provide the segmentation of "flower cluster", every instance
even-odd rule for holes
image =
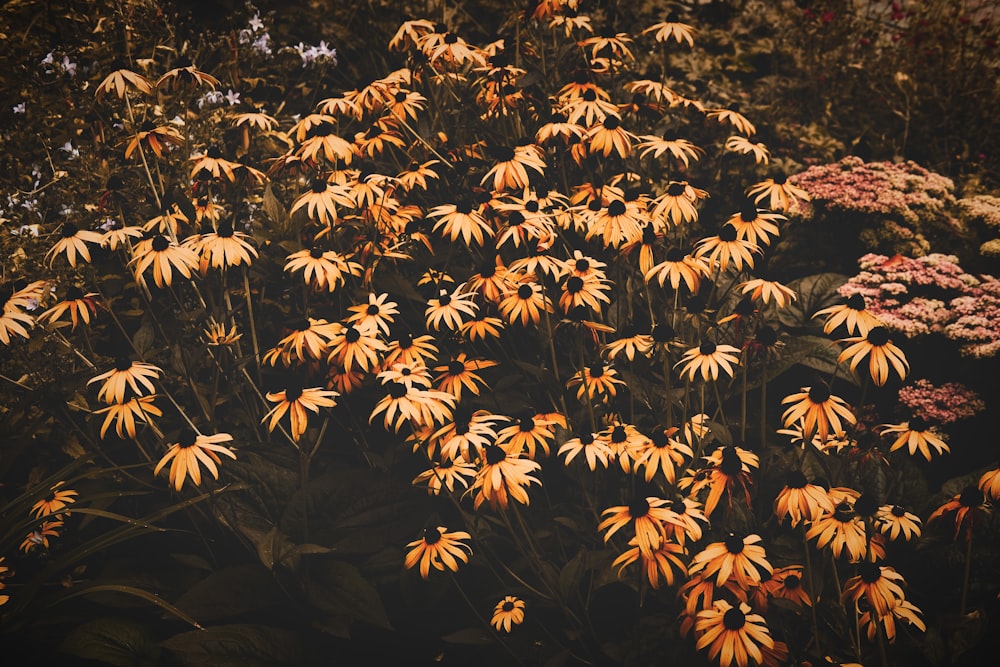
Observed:
[[[985,410],[985,404],[980,396],[973,390],[958,382],[947,382],[937,386],[925,379],[917,379],[913,384],[902,387],[898,393],[899,402],[910,410],[912,414],[919,416],[926,420],[942,425],[946,425],[960,420],[969,418]]]

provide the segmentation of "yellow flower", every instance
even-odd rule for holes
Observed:
[[[718,380],[720,368],[731,378],[734,373],[733,365],[739,365],[738,348],[730,345],[719,345],[714,342],[706,340],[697,348],[692,348],[685,352],[682,358],[674,367],[683,366],[679,371],[682,376],[686,374],[689,381],[694,381],[699,372],[703,380]]]
[[[100,430],[100,438],[104,438],[112,423],[114,422],[117,436],[124,439],[126,432],[130,438],[134,438],[136,433],[136,421],[148,422],[148,415],[162,416],[162,411],[152,403],[156,396],[150,395],[148,396],[133,396],[128,401],[112,403],[107,407],[96,411],[94,414],[107,414]]]
[[[91,379],[87,384],[104,381],[98,393],[98,400],[104,400],[108,404],[125,402],[126,390],[130,388],[136,396],[141,397],[154,391],[152,380],[160,375],[161,369],[151,364],[143,362],[133,362],[124,358],[117,359],[114,368]]]
[[[232,436],[224,433],[205,435],[192,430],[187,430],[179,436],[178,441],[170,446],[167,452],[154,469],[155,476],[170,462],[169,481],[176,491],[180,491],[188,476],[196,486],[200,486],[202,478],[201,469],[202,464],[214,479],[218,480],[218,466],[221,462],[219,453],[235,460],[236,456],[232,449],[217,443],[232,441]]]
[[[36,519],[51,515],[56,519],[61,519],[61,512],[67,508],[69,504],[74,503],[78,494],[76,491],[67,489],[63,490],[58,489],[64,482],[60,482],[52,487],[50,494],[38,501],[32,506],[31,511]]]
[[[88,263],[92,260],[87,244],[89,243],[100,244],[104,235],[97,232],[81,229],[71,223],[63,223],[60,232],[60,238],[46,254],[45,257],[51,266],[56,255],[64,252],[67,260],[71,267],[76,267],[78,256]]]
[[[267,392],[266,399],[276,404],[264,417],[262,421],[269,421],[268,430],[273,431],[280,419],[288,412],[291,432],[292,439],[297,442],[305,432],[308,426],[308,410],[318,415],[320,407],[334,407],[339,394],[335,391],[322,389],[318,387],[308,389],[293,385],[280,392]]]
[[[470,547],[460,541],[471,539],[471,535],[464,531],[447,532],[447,528],[443,526],[425,529],[422,538],[406,544],[410,549],[404,558],[404,568],[411,569],[419,563],[419,571],[422,578],[427,579],[431,568],[441,571],[447,569],[457,573],[459,566],[459,562],[467,563],[472,551]]]
[[[514,625],[518,625],[522,623],[524,619],[524,614],[525,602],[516,597],[508,595],[495,606],[492,617],[491,623],[497,631],[502,630],[509,633]]]
[[[866,336],[845,339],[843,342],[851,344],[841,352],[838,358],[839,363],[850,359],[850,370],[854,371],[861,362],[867,357],[869,361],[869,374],[877,386],[882,386],[889,380],[890,368],[896,372],[900,379],[904,379],[909,370],[909,365],[902,351],[893,344],[889,336],[889,331],[883,326],[877,326],[870,330]]]

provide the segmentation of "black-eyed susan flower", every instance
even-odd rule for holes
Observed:
[[[531,324],[538,324],[543,312],[553,312],[551,301],[544,293],[543,286],[535,282],[528,282],[534,278],[527,275],[515,289],[511,289],[499,303],[498,308],[507,322],[511,324],[518,323],[525,327]]]
[[[418,189],[423,190],[427,190],[428,186],[428,180],[437,180],[441,177],[433,167],[441,162],[433,159],[423,162],[411,161],[403,172],[400,172],[396,177],[398,183],[404,190],[409,191]]]
[[[303,318],[288,324],[289,333],[278,341],[274,348],[265,353],[262,361],[275,366],[280,359],[286,366],[290,366],[298,362],[315,361],[327,355],[330,348],[330,339],[342,326],[338,323],[330,323],[323,319],[309,318]]]
[[[399,314],[398,306],[396,302],[389,300],[389,295],[385,293],[378,295],[370,293],[366,304],[353,305],[347,308],[352,313],[345,321],[361,328],[379,331],[387,337],[390,333],[390,325],[395,321],[394,316]]]
[[[324,118],[308,129],[295,153],[298,158],[307,163],[318,162],[321,158],[337,165],[350,165],[358,152],[357,145],[341,137],[335,133],[335,126],[331,119]],[[318,188],[318,184],[313,186]]]
[[[293,253],[287,257],[284,272],[297,272],[301,270],[306,283],[311,285],[317,290],[325,290],[331,292],[344,283],[346,276],[360,276],[363,270],[362,265],[346,256],[332,250],[324,250],[318,246]]]
[[[463,323],[460,330],[463,339],[469,342],[484,341],[490,339],[498,339],[504,326],[503,322],[500,318],[487,315],[480,311],[475,317]]]
[[[637,206],[628,204],[620,199],[614,199],[605,207],[598,206],[592,213],[587,224],[586,239],[601,238],[606,248],[616,248],[624,244],[640,240],[642,235],[642,219]]]
[[[142,94],[150,94],[153,90],[154,84],[147,78],[123,66],[114,66],[112,71],[102,80],[95,90],[95,96],[99,98],[109,93],[114,93],[119,99],[124,97],[127,91],[131,89]]]
[[[756,128],[740,111],[738,104],[734,104],[729,107],[724,109],[714,109],[706,110],[705,114],[707,118],[716,120],[720,123],[725,123],[730,125],[739,132],[748,137],[756,133]]]
[[[340,365],[349,370],[358,370],[368,372],[379,365],[380,355],[386,351],[387,346],[378,336],[378,332],[359,328],[353,325],[347,325],[339,328],[329,336],[329,346],[328,363]]]
[[[880,616],[876,614],[871,610],[865,611],[859,618],[860,625],[865,631],[869,641],[876,641],[881,629],[890,643],[894,643],[897,633],[897,621],[901,621],[921,631],[926,631],[926,626],[922,618],[920,609],[910,602],[903,599],[890,600],[889,612]]]
[[[518,190],[523,190],[529,187],[530,183],[529,170],[538,176],[543,176],[546,168],[545,162],[534,150],[501,146],[490,149],[490,154],[495,163],[482,178],[481,184],[485,186],[491,181],[493,191]]]
[[[845,499],[838,502],[835,506],[833,512],[823,512],[818,519],[811,522],[806,533],[807,540],[815,540],[817,548],[829,548],[836,559],[846,552],[851,562],[858,562],[867,555],[867,544],[865,523],[854,510],[853,503]]]
[[[203,234],[190,246],[197,253],[213,268],[223,269],[243,265],[249,265],[258,255],[256,248],[249,242],[250,236],[234,229],[230,222],[220,222],[216,230]]]
[[[227,331],[225,324],[213,321],[215,319],[210,319],[209,326],[203,332],[204,341],[211,347],[219,347],[232,345],[238,342],[242,337],[242,333],[239,333],[234,323]]]
[[[220,454],[235,460],[237,456],[230,447],[218,444],[234,440],[231,435],[224,433],[205,435],[189,429],[183,432],[174,443],[169,446],[168,450],[155,467],[153,474],[157,475],[170,462],[169,481],[176,491],[180,491],[185,481],[189,476],[195,486],[200,486],[202,479],[201,467],[204,466],[214,479],[218,479],[218,466],[221,462]]]
[[[838,355],[838,363],[849,361],[850,370],[854,371],[861,362],[868,358],[869,372],[870,376],[877,386],[882,386],[888,381],[891,369],[903,380],[909,371],[909,365],[902,350],[893,344],[888,329],[883,326],[877,326],[870,330],[867,335],[850,338],[841,341],[850,344]]]
[[[801,392],[790,395],[782,399],[782,405],[788,405],[782,416],[783,426],[788,427],[802,422],[802,438],[810,441],[815,433],[824,444],[831,434],[843,431],[843,423],[856,424],[856,418],[851,409],[844,400],[831,394],[826,384],[817,384],[812,387],[803,387]]]
[[[663,194],[653,200],[653,206],[649,213],[654,221],[662,221],[666,224],[678,226],[698,220],[698,210],[696,206],[698,202],[709,195],[706,191],[694,187],[685,181],[671,181]]]
[[[621,380],[618,373],[612,366],[601,361],[597,361],[574,374],[566,383],[567,388],[571,389],[576,387],[576,396],[578,400],[583,401],[585,396],[589,401],[595,399],[605,402],[612,400],[617,396],[619,387],[625,386],[625,382]]]
[[[498,438],[496,426],[507,418],[481,410],[472,411],[460,405],[455,408],[450,419],[439,429],[433,432],[431,440],[439,445],[442,459],[462,460],[470,463],[483,458],[487,445],[495,445]]]
[[[92,317],[96,315],[99,304],[99,294],[95,292],[85,293],[76,285],[71,285],[67,290],[62,300],[39,316],[38,321],[50,323],[57,322],[66,315],[69,315],[71,323],[71,330],[75,330],[80,321],[89,325]]]
[[[928,523],[932,522],[943,517],[947,514],[952,514],[955,527],[954,539],[958,539],[959,535],[963,533],[966,540],[970,539],[974,525],[978,520],[982,520],[991,510],[990,504],[982,490],[976,486],[970,485],[934,510],[928,518]]]
[[[651,135],[643,135],[638,137],[640,141],[636,144],[636,149],[641,151],[639,157],[645,157],[651,154],[655,158],[659,158],[664,154],[668,154],[688,167],[691,161],[697,161],[704,154],[704,150],[687,140],[668,133],[661,136]]]
[[[409,389],[415,388],[420,389],[430,389],[432,384],[430,372],[423,362],[418,361],[413,363],[399,362],[392,364],[377,374],[379,381],[383,384],[394,382],[403,384]]]
[[[437,298],[429,299],[425,314],[426,327],[433,331],[440,331],[442,328],[453,331],[459,330],[464,322],[477,314],[478,307],[474,300],[475,292],[464,292],[464,286],[460,286],[450,293],[445,289],[440,290]]]
[[[707,277],[710,272],[708,264],[702,259],[686,253],[678,248],[671,248],[667,253],[665,261],[655,265],[644,273],[644,279],[648,283],[656,280],[662,288],[668,280],[671,287],[676,291],[683,282],[691,294],[698,294],[702,278]]]
[[[183,144],[184,138],[180,131],[171,125],[156,126],[151,121],[146,121],[131,139],[125,150],[125,158],[129,159],[141,147],[149,148],[157,158],[161,158],[167,146],[177,146]]]
[[[308,428],[308,411],[318,415],[320,407],[334,407],[339,394],[335,391],[323,389],[319,387],[305,388],[292,380],[284,390],[276,392],[270,392],[266,393],[266,399],[274,405],[264,417],[261,422],[268,422],[268,428],[269,432],[273,431],[282,418],[288,413],[290,430],[293,441],[298,441]]]
[[[332,185],[322,178],[313,178],[308,191],[299,196],[294,202],[290,210],[290,215],[304,207],[309,218],[327,226],[336,224],[338,217],[338,206],[352,207],[354,202],[346,192],[343,186]]]
[[[145,396],[134,396],[123,402],[114,402],[105,407],[93,413],[97,415],[106,414],[100,430],[100,438],[104,438],[111,425],[115,424],[115,431],[119,438],[129,437],[135,438],[137,422],[148,423],[150,416],[162,417],[162,411],[154,404],[155,394]]]
[[[590,49],[590,59],[596,59],[600,53],[607,51],[612,58],[634,60],[634,56],[628,46],[633,40],[627,33],[617,31],[612,28],[606,28],[599,34],[583,39],[576,44],[584,49]]]
[[[144,274],[152,267],[153,279],[157,287],[168,287],[172,284],[175,271],[189,280],[194,272],[199,269],[199,256],[191,249],[173,242],[163,235],[157,235],[151,239],[148,245],[136,246],[135,254],[131,262],[134,266],[134,274],[137,281],[145,284]]]
[[[582,454],[588,468],[595,472],[599,463],[603,468],[608,468],[612,453],[610,447],[593,433],[585,432],[566,440],[560,447],[557,453],[560,456],[565,456],[564,463],[567,467],[576,458]]]
[[[563,283],[558,304],[562,310],[567,313],[574,307],[582,305],[597,313],[601,312],[602,304],[610,303],[610,298],[607,294],[611,289],[611,283],[592,275],[586,278],[575,275],[569,275]]]
[[[745,590],[760,583],[762,571],[771,572],[773,568],[767,560],[765,549],[759,545],[761,537],[755,534],[741,536],[730,532],[722,541],[711,543],[694,556],[688,569],[689,575],[700,574],[705,577],[715,577],[715,586],[721,586],[731,578]]]
[[[492,239],[494,235],[494,230],[470,197],[462,197],[454,204],[445,204],[437,206],[428,211],[427,216],[431,218],[438,218],[432,230],[436,232],[440,230],[443,235],[454,241],[461,237],[466,246],[470,246],[474,242],[476,246],[483,246],[488,239]]]
[[[696,645],[699,650],[706,649],[710,659],[714,660],[718,659],[721,667],[730,667],[735,664],[739,667],[747,667],[752,664],[759,664],[763,662],[762,648],[773,648],[774,642],[763,617],[754,613],[748,604],[741,602],[735,607],[725,600],[715,600],[710,608],[698,612],[695,622]]]
[[[679,431],[678,427],[664,428],[659,427],[654,430],[650,439],[651,446],[645,448],[636,461],[636,468],[642,467],[644,471],[644,477],[647,482],[651,482],[658,472],[661,472],[668,483],[672,485],[675,481],[677,468],[689,457],[693,457],[693,452],[690,447],[675,437]]]
[[[435,380],[437,389],[454,395],[457,399],[461,400],[464,389],[478,396],[482,387],[488,387],[487,383],[478,375],[477,371],[496,366],[497,361],[469,359],[465,352],[460,353],[446,365],[438,366],[433,369],[438,374]]]
[[[126,389],[131,389],[136,396],[143,396],[154,392],[153,380],[159,377],[162,371],[154,365],[144,362],[134,362],[126,358],[119,358],[112,369],[95,377],[88,381],[88,386],[96,382],[103,382],[98,392],[98,400],[103,400],[108,404],[125,402]]]
[[[921,417],[914,417],[907,421],[897,424],[884,424],[879,426],[881,436],[891,434],[896,436],[889,450],[894,451],[905,447],[910,455],[915,455],[919,452],[926,460],[931,461],[932,453],[940,455],[951,451],[941,433]]]
[[[787,600],[795,604],[803,606],[812,606],[812,599],[803,584],[803,567],[799,565],[789,565],[779,568],[775,568],[768,583],[768,594],[772,597]]]
[[[598,532],[605,531],[603,539],[606,544],[614,534],[626,526],[631,527],[640,550],[650,557],[665,538],[664,524],[673,521],[673,512],[666,507],[667,500],[653,496],[637,496],[627,505],[610,507],[601,512],[602,519],[597,528]]]
[[[387,343],[383,364],[388,367],[398,362],[428,364],[437,357],[438,349],[432,335],[423,335],[415,337],[410,332],[404,332],[397,335]]]
[[[398,433],[404,424],[409,424],[414,427],[429,427],[447,422],[456,404],[456,398],[451,394],[434,390],[424,389],[398,382],[389,382],[384,385],[387,393],[375,406],[369,418],[371,424],[378,415],[383,415],[383,427]]]
[[[558,420],[549,418],[542,414],[526,412],[514,418],[509,425],[498,431],[496,444],[510,454],[524,453],[526,457],[532,460],[536,458],[536,449],[541,449],[544,456],[549,456],[550,446],[555,436],[555,426]]]
[[[468,489],[470,481],[475,477],[476,470],[473,464],[460,459],[445,458],[441,462],[436,462],[427,470],[416,476],[411,483],[417,486],[426,485],[429,495],[438,495],[445,489],[450,493],[460,490]]]
[[[667,42],[673,40],[680,44],[687,43],[689,47],[694,47],[694,36],[696,32],[695,28],[678,20],[677,14],[671,14],[667,19],[652,25],[642,30],[641,34],[646,35],[652,33],[655,40],[661,43]]]
[[[640,562],[645,579],[653,589],[659,589],[662,580],[667,586],[672,586],[678,576],[682,576],[686,573],[687,568],[682,557],[685,553],[683,545],[662,538],[657,547],[650,552],[645,552],[640,548],[638,537],[633,537],[628,543],[630,547],[616,558],[612,563],[612,567],[618,567],[618,576],[621,577],[625,568],[634,563]]]
[[[788,182],[786,176],[780,175],[757,183],[747,189],[746,195],[753,198],[756,204],[762,204],[770,210],[786,212],[799,201],[809,201],[811,197],[808,192]]]
[[[601,352],[612,362],[618,357],[623,355],[630,361],[634,361],[637,356],[649,357],[653,351],[654,340],[650,334],[641,332],[635,325],[626,325],[619,333],[619,338],[603,346]]]
[[[756,164],[768,164],[770,157],[770,152],[764,144],[759,142],[753,142],[744,136],[738,135],[732,135],[726,141],[724,146],[727,151],[745,155],[753,155]]]
[[[756,301],[760,301],[764,304],[773,304],[778,308],[785,308],[798,297],[796,292],[778,282],[760,278],[753,278],[736,285],[741,293]]]
[[[744,267],[752,270],[755,260],[754,255],[760,253],[760,249],[757,245],[738,237],[736,227],[731,224],[725,224],[719,231],[717,235],[704,238],[697,242],[694,252],[695,257],[703,259],[712,267],[718,267],[719,271],[726,271],[731,264],[738,271],[742,271]]]
[[[593,125],[584,135],[583,140],[589,143],[590,152],[608,157],[613,154],[620,158],[625,158],[631,153],[632,145],[637,139],[636,135],[626,130],[621,123],[621,118],[614,114],[607,114],[603,120]]]
[[[168,90],[175,90],[181,87],[187,87],[194,88],[200,86],[217,87],[220,83],[217,78],[198,69],[194,64],[185,60],[178,63],[159,78],[155,84],[156,88],[164,88]]]
[[[833,333],[839,326],[843,325],[849,335],[865,336],[874,328],[883,326],[881,320],[866,309],[866,300],[862,294],[854,294],[847,299],[845,303],[829,307],[816,312],[813,317],[827,316],[823,328],[824,333],[829,334]]]
[[[706,462],[705,467],[692,475],[686,476],[677,481],[680,489],[686,489],[690,498],[696,498],[705,488],[709,492],[705,500],[704,511],[707,517],[712,515],[723,496],[727,497],[730,508],[736,491],[741,491],[745,505],[750,506],[751,470],[759,466],[759,458],[750,451],[734,446],[727,446],[716,449],[708,456],[704,458]]]
[[[475,481],[469,491],[475,493],[474,508],[478,509],[484,502],[494,508],[507,509],[510,499],[527,506],[530,502],[528,488],[533,484],[541,485],[540,480],[531,475],[540,469],[540,464],[520,454],[509,454],[501,447],[491,444],[485,447]]]
[[[494,608],[491,620],[491,623],[497,631],[511,632],[513,626],[521,624],[524,620],[524,616],[525,602],[517,597],[508,595],[502,600],[498,602]]]
[[[232,183],[236,182],[236,172],[245,165],[225,159],[219,146],[210,146],[205,153],[189,158],[193,163],[190,174],[192,180],[209,180],[214,179],[218,180],[225,179]]]
[[[680,367],[679,375],[686,376],[689,381],[693,381],[700,374],[704,381],[718,381],[720,370],[731,378],[734,373],[734,365],[739,365],[739,349],[731,345],[719,344],[709,340],[704,340],[699,347],[692,348],[685,352],[681,360],[674,367]]]
[[[875,516],[875,525],[881,533],[885,535],[891,540],[895,540],[900,537],[907,541],[919,537],[921,533],[921,521],[917,515],[909,512],[903,507],[899,505],[882,505]]]
[[[562,113],[556,112],[551,115],[544,124],[540,126],[535,135],[536,142],[540,145],[545,145],[558,141],[564,144],[568,143],[571,138],[578,140],[582,139],[586,132],[585,128],[578,124],[569,122],[567,116]]]
[[[795,527],[804,521],[815,521],[824,513],[832,513],[834,509],[834,504],[823,485],[811,484],[803,473],[797,470],[788,473],[785,485],[776,497],[773,508],[775,516],[780,520],[788,519],[791,526]]]
[[[139,239],[144,235],[143,228],[139,226],[123,226],[118,223],[116,223],[102,235],[100,243],[102,247],[114,251],[119,248],[126,247],[135,239]]]
[[[857,607],[863,597],[870,609],[880,617],[887,615],[890,609],[900,600],[904,599],[905,595],[901,585],[904,581],[903,577],[892,568],[875,562],[865,561],[859,565],[859,574],[848,579],[844,585],[843,596],[845,600],[851,600]]]
[[[449,532],[444,525],[425,529],[421,538],[407,544],[409,549],[404,560],[405,569],[411,569],[419,564],[419,571],[422,578],[427,579],[432,567],[439,571],[449,570],[456,573],[459,568],[459,562],[467,563],[469,557],[472,553],[472,548],[461,541],[471,539],[471,535],[464,531],[455,531]]]
[[[408,49],[416,48],[417,45],[425,35],[435,32],[435,24],[429,20],[423,19],[414,19],[402,23],[388,43],[388,47],[390,51],[404,51]]]
[[[665,507],[673,513],[673,520],[664,525],[668,539],[676,542],[683,547],[688,541],[696,542],[702,539],[704,529],[710,522],[703,512],[701,504],[690,498],[678,498],[673,500],[668,500]]]
[[[79,258],[88,263],[92,260],[87,243],[100,244],[102,237],[101,233],[89,230],[81,229],[72,223],[64,223],[60,229],[60,238],[45,255],[50,267],[56,256],[64,253],[71,267],[76,267]]]
[[[59,482],[51,488],[49,494],[37,501],[31,508],[31,513],[36,519],[48,516],[52,516],[57,520],[62,518],[62,514],[72,503],[76,502],[77,491],[69,489],[64,489],[60,488],[64,482]]]
[[[978,482],[978,487],[988,500],[995,500],[1000,499],[1000,467],[989,471],[982,474]]]
[[[49,538],[58,537],[62,528],[64,527],[64,522],[59,520],[45,520],[38,527],[27,535],[20,545],[20,551],[26,554],[40,548],[48,549],[50,545]]]
[[[566,115],[568,123],[582,125],[589,128],[610,114],[617,114],[617,106],[608,101],[607,93],[602,90],[600,95],[593,87],[583,91],[580,95],[563,99],[563,105],[559,112]],[[574,134],[567,137],[567,143],[579,138]]]

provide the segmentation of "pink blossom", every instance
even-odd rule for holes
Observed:
[[[899,401],[910,409],[913,415],[943,425],[973,416],[985,409],[985,404],[978,394],[961,383],[948,382],[936,387],[926,379],[918,379],[912,385],[901,388],[898,394]]]

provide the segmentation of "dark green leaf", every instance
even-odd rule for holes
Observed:
[[[262,567],[255,565],[239,565],[215,572],[193,586],[175,601],[175,606],[203,622],[212,622],[234,617],[238,615],[263,609],[281,600],[281,593],[270,573]]]
[[[160,645],[175,655],[181,664],[187,667],[277,667],[281,665],[295,665],[301,658],[301,640],[294,632],[265,626],[248,625],[221,625],[204,630],[181,633],[166,640]]]
[[[129,619],[107,618],[95,618],[73,629],[59,647],[59,651],[82,659],[98,661],[119,667],[130,667],[143,663],[154,664],[160,652],[148,629],[142,623]]]
[[[313,559],[302,581],[308,598],[316,607],[330,614],[343,614],[379,627],[390,628],[389,621],[377,591],[361,574],[358,569],[351,564],[330,559]]]

